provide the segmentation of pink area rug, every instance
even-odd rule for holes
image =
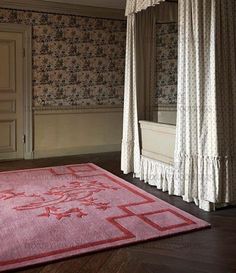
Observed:
[[[0,271],[31,265],[104,249],[167,236],[204,228],[209,226],[209,224],[176,208],[102,169],[91,163],[85,164],[7,172],[0,173]]]

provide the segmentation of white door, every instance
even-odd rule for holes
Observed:
[[[0,32],[0,159],[15,159],[24,158],[24,128],[23,85],[24,80],[23,77],[23,33],[5,32]]]

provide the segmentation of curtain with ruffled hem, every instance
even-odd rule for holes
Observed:
[[[235,8],[236,2],[232,0],[201,0],[179,0],[179,51],[178,80],[177,123],[175,161],[175,185],[178,195],[182,195],[184,200],[199,203],[207,202],[215,204],[235,202],[236,198],[236,163],[235,159],[236,119],[236,54],[235,31]]]

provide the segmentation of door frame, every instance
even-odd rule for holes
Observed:
[[[25,142],[24,145],[24,159],[33,159],[33,124],[32,101],[32,91],[33,93],[32,84],[32,27],[27,25],[17,24],[0,23],[0,32],[10,32],[21,33],[23,36],[23,53],[22,51],[23,57],[23,107],[24,111],[23,116]]]

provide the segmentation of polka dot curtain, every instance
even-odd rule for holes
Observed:
[[[189,202],[193,201],[203,209],[212,210],[215,206],[236,201],[236,165],[235,157],[236,147],[235,143],[236,135],[236,45],[235,41],[236,33],[235,17],[236,13],[236,2],[232,0],[179,0],[179,49],[177,119],[174,190],[173,194],[182,195],[184,199]]]

